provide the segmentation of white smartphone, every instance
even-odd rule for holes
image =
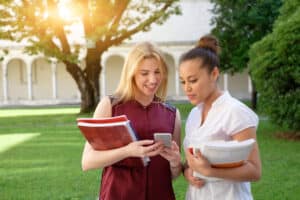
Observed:
[[[154,140],[157,141],[161,141],[163,142],[165,147],[167,147],[171,148],[172,144],[172,137],[171,133],[154,133]]]

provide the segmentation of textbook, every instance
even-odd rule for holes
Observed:
[[[210,141],[202,144],[198,146],[194,146],[190,148],[191,153],[194,154],[199,150],[203,156],[207,158],[213,168],[229,168],[238,167],[244,164],[248,157],[255,143],[255,139],[249,139],[242,141]],[[193,176],[213,181],[214,180],[221,180],[223,179],[212,177],[206,177],[197,172],[193,172]]]
[[[134,141],[138,140],[136,134],[130,124],[130,122],[125,115],[120,115],[122,116],[118,116],[106,118],[77,118],[77,125],[84,137],[95,150],[106,150],[118,148],[126,145]],[[148,156],[143,158],[131,158],[125,159],[127,164],[132,165],[137,165],[141,164],[145,167],[150,160]]]

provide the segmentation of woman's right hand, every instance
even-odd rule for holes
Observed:
[[[164,146],[162,142],[155,142],[155,144],[153,140],[142,140],[138,141],[132,142],[126,146],[125,147],[126,150],[128,154],[128,157],[144,157],[149,156],[147,157],[155,156],[159,154],[163,151],[164,147]]]
[[[190,168],[188,167],[184,169],[184,176],[185,178],[189,183],[190,184],[198,188],[201,188],[205,183],[205,181],[204,180],[193,176],[193,170]]]

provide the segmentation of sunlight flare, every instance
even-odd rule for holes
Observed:
[[[8,150],[9,149],[18,145],[19,144],[31,139],[35,137],[40,135],[40,133],[16,133],[14,134],[8,134],[0,135],[0,153],[1,153]]]
[[[73,8],[72,10],[71,1],[69,0],[63,0],[59,1],[58,5],[59,13],[60,17],[65,20],[68,21],[74,20],[75,16],[76,17]]]

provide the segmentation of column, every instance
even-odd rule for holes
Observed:
[[[248,74],[248,90],[249,94],[251,94],[253,89],[252,86],[252,81],[250,76]]]
[[[227,91],[228,89],[228,74],[226,73],[225,72],[223,76],[224,80],[224,91]]]
[[[105,81],[106,83],[105,78],[105,72],[106,68],[105,64],[108,56],[107,57],[103,57],[102,62],[101,64],[102,68],[100,76],[101,80],[100,81],[100,89],[101,87],[100,96],[101,98],[105,96],[105,90],[106,86]]]
[[[8,63],[5,62],[5,64],[4,62],[2,67],[3,73],[3,88],[4,102],[7,102],[8,100],[8,86],[7,82],[8,84],[7,80],[8,82],[7,78],[8,74],[7,71],[7,67]]]
[[[51,62],[52,79],[52,96],[53,100],[56,100],[57,98],[57,79],[56,74],[57,62],[53,60]]]
[[[179,63],[179,56],[175,56],[177,57],[174,57],[174,61],[175,67],[174,65],[175,71],[175,93],[178,98],[179,95],[179,87],[180,89],[179,82],[179,65],[178,67]]]
[[[28,96],[28,100],[32,100],[33,99],[32,90],[32,62],[25,62],[27,71],[27,80],[28,80],[27,84]]]

